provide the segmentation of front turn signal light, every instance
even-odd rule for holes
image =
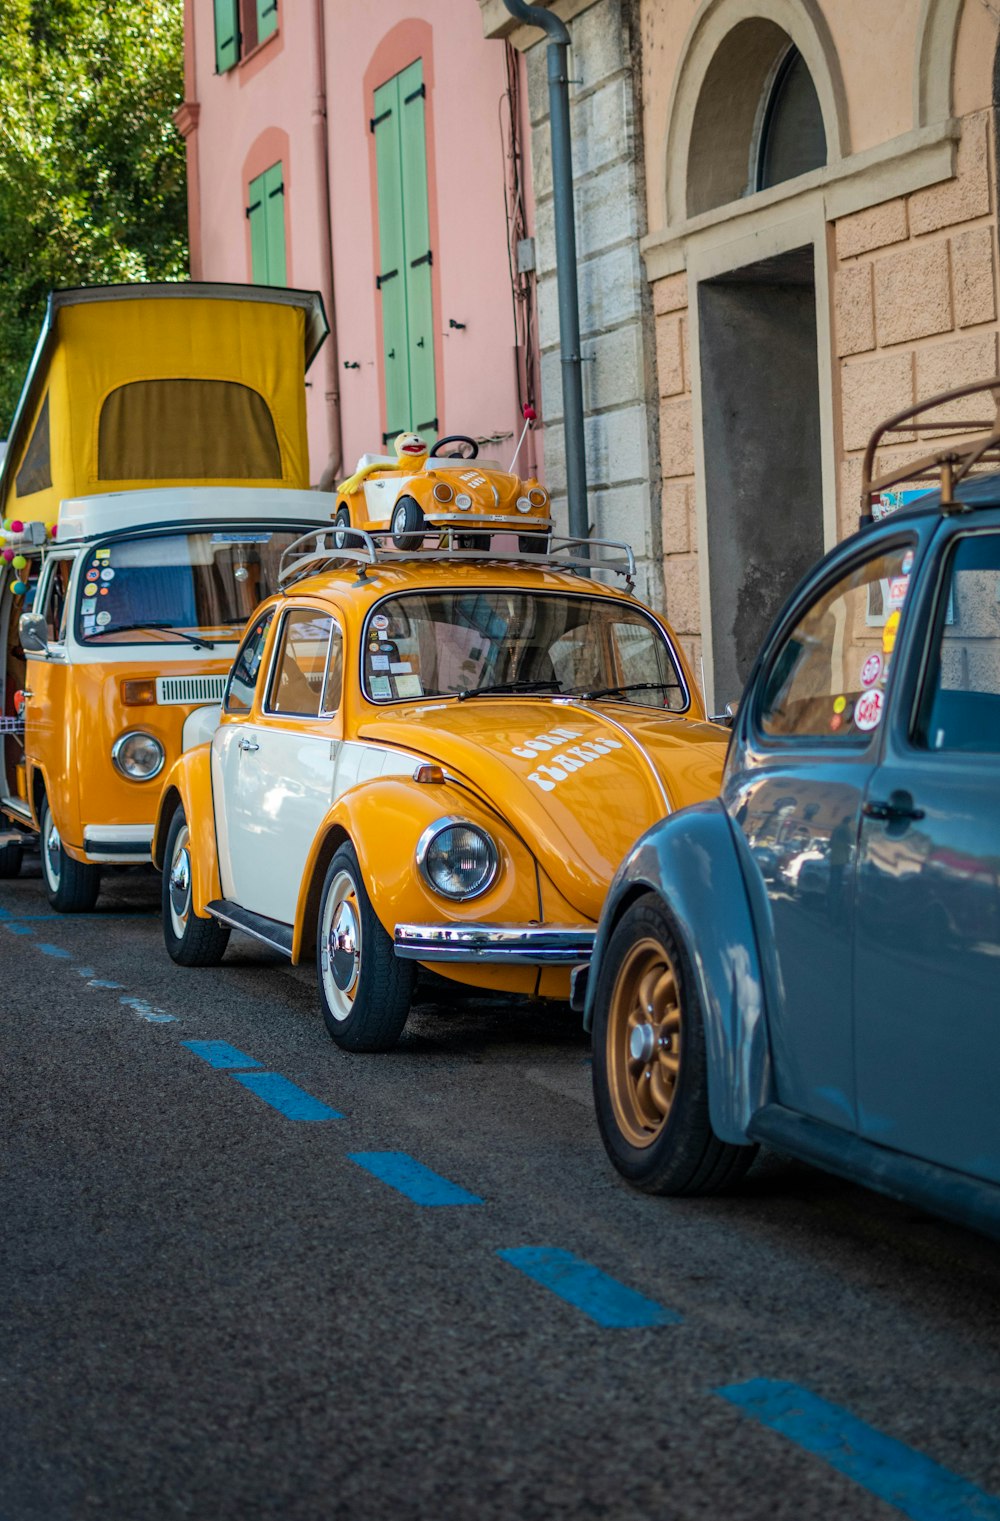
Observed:
[[[128,706],[153,705],[157,703],[156,686],[155,680],[123,680],[120,685],[121,695],[123,704]]]

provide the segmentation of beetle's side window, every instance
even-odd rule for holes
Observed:
[[[241,647],[231,671],[224,696],[223,707],[225,712],[238,714],[250,712],[258,679],[268,630],[273,614],[273,609],[269,609],[255,625]]]
[[[766,736],[819,739],[835,743],[865,742],[881,721],[891,660],[913,560],[912,548],[904,542],[851,566],[850,571],[816,597],[784,641],[769,667],[759,712],[759,722]]]
[[[931,647],[915,738],[917,743],[931,750],[1000,753],[1000,533],[976,533],[960,538],[948,558],[931,637]]]
[[[308,607],[290,609],[284,617],[280,634],[280,645],[273,665],[267,702],[267,711],[274,714],[311,718],[320,716],[333,623],[330,615]]]

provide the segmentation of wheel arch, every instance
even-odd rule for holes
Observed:
[[[342,821],[335,819],[330,821],[325,831],[321,831],[314,844],[301,889],[294,933],[292,961],[296,963],[315,953],[317,927],[323,885],[330,862],[340,846],[345,843],[354,843]]]
[[[599,927],[587,989],[584,1025],[592,1028],[598,964],[614,930],[633,902],[652,892],[663,905],[700,996],[704,1016],[711,1126],[720,1140],[739,1145],[747,1143],[747,1127],[756,1111],[771,1100],[773,1088],[764,981],[752,914],[731,821],[718,800],[687,808],[663,820],[639,840],[615,876]]]
[[[151,850],[154,865],[162,871],[167,837],[171,821],[178,806],[182,807],[189,827],[192,880],[192,910],[197,917],[206,919],[206,903],[222,897],[218,860],[211,775],[210,744],[206,743],[183,753],[176,761],[168,773],[160,794]]]

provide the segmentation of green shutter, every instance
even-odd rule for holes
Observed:
[[[432,443],[437,434],[432,287],[432,259],[428,211],[425,106],[422,61],[418,60],[399,75],[400,125],[404,242],[406,257],[406,283],[411,426]]]
[[[250,182],[247,214],[250,224],[252,281],[257,284],[284,285],[287,279],[285,245],[284,192],[283,166],[280,161]]]
[[[375,137],[379,228],[379,264],[378,279],[381,301],[386,402],[386,433],[389,437],[412,428],[411,418],[407,331],[405,260],[399,132],[399,100],[398,79],[393,79],[375,91],[373,127]]]
[[[262,42],[276,30],[278,22],[278,0],[256,0],[257,34],[258,43]]]
[[[214,0],[216,71],[221,74],[234,67],[239,57],[239,33],[238,0]]]

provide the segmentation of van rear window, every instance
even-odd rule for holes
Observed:
[[[265,399],[257,392],[237,382],[194,379],[157,379],[130,383],[110,393],[101,410],[98,441],[98,478],[103,481],[140,480],[280,480],[281,456],[274,423]]]

